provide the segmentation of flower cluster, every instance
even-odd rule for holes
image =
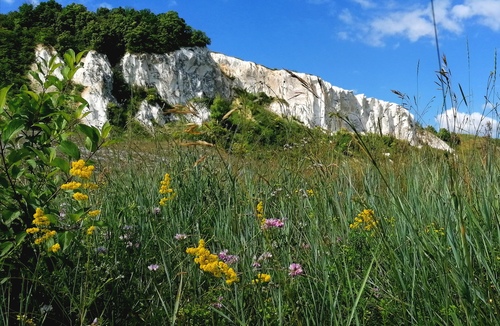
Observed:
[[[170,176],[167,172],[164,176],[164,179],[160,182],[160,186],[159,193],[163,195],[159,203],[162,207],[163,206],[165,205],[167,201],[172,200],[175,196],[176,195],[174,191],[170,186],[171,178],[170,180]]]
[[[271,280],[271,274],[259,273],[255,279],[253,280],[252,281],[253,284],[264,283],[269,283]]]
[[[289,267],[289,276],[293,277],[301,275],[304,273],[301,265],[297,263],[291,263]]]
[[[262,222],[264,219],[264,206],[262,201],[261,201],[257,204],[256,209],[256,215],[258,220],[262,223]]]
[[[81,203],[89,201],[89,196],[81,191],[84,189],[91,190],[99,188],[97,184],[88,181],[91,177],[94,170],[94,165],[88,165],[84,160],[80,159],[80,160],[71,162],[71,168],[69,172],[72,177],[80,178],[82,180],[78,181],[72,180],[68,182],[61,185],[60,189],[72,192],[72,198],[76,201]],[[88,217],[95,217],[100,214],[100,210],[92,210],[87,212]],[[86,234],[91,236],[94,232],[96,226],[91,226],[86,229]]]
[[[299,194],[303,197],[306,198],[314,196],[314,190],[312,189],[305,189],[301,188],[297,190],[296,189],[295,193]]]
[[[269,252],[265,252],[262,254],[257,258],[254,255],[253,260],[252,267],[256,269],[260,268],[262,262],[271,258],[272,258],[272,254]]]
[[[374,211],[370,209],[365,209],[357,215],[354,220],[355,221],[348,226],[352,229],[358,229],[362,227],[365,231],[370,231],[374,230],[377,226],[377,222],[375,216]]]
[[[264,215],[264,206],[262,201],[261,201],[257,204],[256,209],[256,216],[262,229],[265,230],[271,228],[282,228],[284,225],[284,220],[282,219],[272,218],[266,219]]]
[[[273,218],[269,218],[271,219],[264,219],[262,223],[261,228],[265,230],[265,229],[274,228],[282,228],[284,225],[284,221],[281,219]]]
[[[94,169],[94,165],[86,165],[86,162],[81,159],[80,160],[72,162],[72,167],[70,170],[70,175],[86,180],[90,179],[91,176]],[[85,189],[97,189],[97,184],[89,182],[83,182],[71,181],[61,185],[61,190],[70,190],[72,191],[81,189],[82,187]],[[85,194],[79,191],[75,191],[73,195],[73,199],[80,201],[86,201],[90,198]]]
[[[208,272],[212,274],[218,278],[224,277],[226,284],[230,285],[235,282],[239,280],[236,273],[233,268],[231,268],[223,261],[221,261],[217,255],[213,254],[209,250],[205,248],[205,241],[201,238],[199,241],[198,247],[190,247],[186,249],[186,253],[195,256],[194,262],[199,264],[201,270]]]
[[[33,215],[33,219],[32,223],[34,227],[26,229],[26,233],[36,235],[36,238],[34,242],[36,245],[40,245],[46,242],[54,237],[57,233],[56,231],[49,228],[51,222],[50,221],[48,216],[44,212],[41,208],[36,208],[35,214]],[[60,246],[58,243],[54,243],[48,250],[55,253],[60,250]]]
[[[226,249],[225,249],[218,254],[218,258],[225,263],[230,265],[233,264],[237,263],[239,261],[239,257],[236,255],[232,255],[228,254],[228,250]]]
[[[94,167],[93,165],[86,165],[86,162],[81,159],[75,162],[72,162],[72,167],[70,170],[70,174],[74,176],[77,176],[83,179],[89,179],[92,174]]]
[[[443,227],[438,227],[433,221],[430,225],[426,226],[425,231],[427,233],[431,233],[431,232],[435,234],[440,236],[444,236],[445,235],[445,231]]]

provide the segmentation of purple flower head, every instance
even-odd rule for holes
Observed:
[[[159,265],[157,264],[152,264],[148,266],[148,269],[151,271],[157,271],[159,269]]]
[[[218,257],[219,259],[227,264],[233,264],[237,262],[238,262],[239,258],[237,255],[231,255],[227,254],[229,250],[225,249],[218,254]]]
[[[297,263],[291,263],[289,267],[289,276],[293,277],[301,275],[304,273],[301,265]]]
[[[268,259],[272,257],[272,254],[269,252],[265,252],[259,256],[258,261],[262,261]]]
[[[262,224],[262,229],[277,228],[282,228],[284,225],[284,221],[281,219],[273,218],[269,218],[271,219],[265,219],[263,225]]]
[[[187,235],[185,234],[176,234],[174,237],[174,239],[179,241],[183,240],[187,238]]]

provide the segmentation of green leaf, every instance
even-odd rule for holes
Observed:
[[[17,179],[23,175],[25,170],[20,168],[19,167],[17,164],[15,165],[11,165],[8,171],[9,174],[12,179]]]
[[[75,234],[74,232],[66,231],[61,233],[60,233],[58,237],[60,243],[63,251],[69,248],[73,239],[75,238]]]
[[[102,138],[106,139],[109,135],[110,132],[112,128],[112,126],[107,120],[103,126],[102,126],[101,130],[101,134]]]
[[[67,160],[57,157],[51,161],[51,166],[57,167],[58,168],[62,171],[66,173],[69,173],[70,168],[69,163]]]
[[[56,157],[57,153],[55,148],[49,147],[51,148],[47,148],[47,150],[49,153],[49,162],[52,162]]]
[[[75,60],[75,54],[74,50],[70,49],[66,51],[63,56],[66,64],[67,65],[71,68],[75,67],[74,66]]]
[[[21,232],[17,234],[15,239],[16,243],[16,245],[18,245],[22,244],[22,243],[27,235],[27,233],[25,232]]]
[[[68,155],[71,159],[76,160],[80,159],[80,151],[77,145],[71,141],[65,140],[63,141],[62,141],[59,147],[62,152]]]
[[[38,85],[43,85],[43,83],[40,77],[40,76],[39,72],[35,71],[31,71],[29,72],[30,74],[33,78],[34,79],[40,84]]]
[[[45,214],[45,215],[49,220],[51,224],[57,224],[59,219],[57,218],[59,217],[53,214]]]
[[[14,246],[14,243],[9,241],[10,242],[4,242],[0,243],[0,257],[3,257],[7,255],[11,250]]]
[[[88,50],[83,50],[85,51],[82,51],[77,54],[76,53],[76,57],[75,59],[76,63],[80,63],[81,60],[83,56],[85,56],[88,52]]]
[[[28,157],[30,156],[31,152],[26,148],[20,148],[22,149],[15,150],[11,150],[9,154],[7,156],[7,160],[9,164],[15,164],[21,161],[23,161]]]
[[[10,226],[11,223],[20,216],[20,212],[18,211],[7,211],[3,213],[2,219],[4,224],[8,226]]]
[[[10,85],[1,89],[0,90],[0,114],[3,113],[5,104],[6,104],[7,94],[9,90],[12,86],[13,85]]]
[[[41,129],[48,135],[50,135],[54,132],[53,131],[50,127],[43,123],[37,123],[32,125],[38,127]]]
[[[30,148],[43,163],[48,165],[49,163],[49,162],[48,158],[44,152],[38,149],[31,147]]]
[[[2,141],[5,143],[11,140],[11,138],[16,136],[20,131],[24,129],[24,121],[19,119],[14,119],[9,122],[2,135]]]
[[[78,124],[76,127],[78,131],[82,133],[87,136],[87,140],[85,142],[86,148],[92,152],[94,152],[97,150],[100,137],[99,135],[99,131],[94,127],[89,126],[84,124]]]

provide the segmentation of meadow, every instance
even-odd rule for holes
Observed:
[[[165,127],[141,138],[135,130],[114,135],[106,124],[101,130],[78,123],[83,106],[67,106],[79,99],[77,95],[63,95],[68,85],[49,78],[41,81],[45,89],[55,85],[57,92],[42,91],[40,97],[26,91],[8,101],[5,89],[0,92],[2,143],[2,199],[0,324],[9,325],[413,325],[495,325],[500,310],[498,275],[500,271],[499,174],[498,141],[490,137],[462,136],[453,153],[409,145],[386,137],[343,132],[330,136],[313,131],[278,147],[248,141],[234,147],[198,139],[192,126]],[[70,52],[65,58],[68,69],[62,75],[69,80],[80,56]]]

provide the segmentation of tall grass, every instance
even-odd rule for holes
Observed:
[[[466,325],[491,324],[499,313],[497,280],[500,266],[498,185],[496,179],[499,167],[492,150],[485,161],[481,156],[457,153],[455,176],[450,175],[447,154],[426,149],[407,149],[406,155],[378,160],[378,169],[364,156],[347,157],[329,149],[334,145],[327,142],[267,153],[263,150],[244,156],[229,156],[213,148],[157,144],[149,150],[131,143],[100,158],[101,225],[83,246],[65,251],[53,270],[39,270],[34,275],[40,291],[51,295],[32,300],[25,314],[48,324],[90,324],[95,317],[102,324],[257,325],[390,325],[401,324]],[[209,250],[216,254],[225,249],[240,259],[232,265],[240,281],[228,286],[223,280],[200,270],[185,249],[197,246],[199,238],[206,240]],[[165,173],[169,173],[176,196],[163,207],[159,206],[159,184]],[[357,215],[365,209],[374,210],[377,227],[371,230],[350,227]],[[256,205],[263,202],[265,218],[281,218],[284,222],[284,227],[263,229],[256,214]],[[288,269],[291,263],[301,263],[304,273],[291,278]],[[252,283],[259,272],[271,275],[270,283]],[[38,309],[43,305],[51,305],[54,309],[43,316]],[[463,250],[463,227],[468,250]],[[176,234],[186,234],[186,239],[176,240]],[[263,253],[271,253],[270,257],[258,260]],[[453,203],[459,199],[460,209]]]

